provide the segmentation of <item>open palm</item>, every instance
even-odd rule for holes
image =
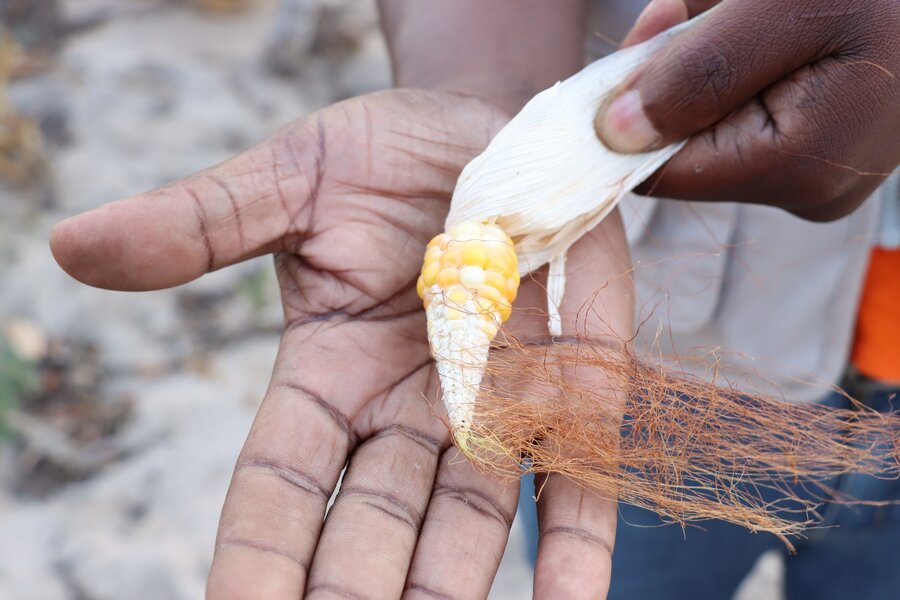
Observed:
[[[440,231],[457,174],[505,122],[505,116],[484,101],[459,95],[397,90],[345,101],[289,125],[261,144],[224,163],[160,189],[104,206],[59,224],[52,237],[53,252],[66,271],[86,283],[112,289],[143,290],[179,285],[210,271],[265,253],[274,252],[285,315],[285,328],[270,385],[237,464],[222,515],[209,587],[210,597],[284,598],[311,597],[376,598],[400,597],[473,598],[486,596],[503,551],[516,506],[518,486],[478,473],[451,448],[426,339],[424,313],[414,288],[425,242]],[[576,485],[552,476],[545,486],[540,507],[542,542],[536,578],[536,594],[551,597],[596,597],[607,589],[615,521],[615,504],[582,492]],[[572,249],[567,303],[574,308],[608,279],[628,268],[620,224],[613,218]],[[630,301],[627,281],[612,284],[604,326],[629,327]],[[516,332],[542,332],[546,321],[521,310],[508,324]],[[525,282],[517,306],[541,306],[542,294],[536,282]],[[326,505],[346,465],[339,495],[325,520]]]

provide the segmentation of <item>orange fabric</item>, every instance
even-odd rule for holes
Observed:
[[[900,382],[900,249],[874,248],[861,298],[852,357],[853,364],[862,374],[879,381],[893,383]]]

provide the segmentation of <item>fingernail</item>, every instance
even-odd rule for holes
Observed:
[[[601,139],[614,151],[624,153],[638,153],[652,149],[661,139],[661,135],[657,132],[645,114],[639,91],[634,89],[623,93],[610,104],[602,116],[599,131]]]

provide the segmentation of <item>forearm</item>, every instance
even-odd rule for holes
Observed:
[[[382,24],[391,55],[395,84],[399,86],[449,90],[473,94],[493,102],[514,113],[534,94],[580,69],[583,62],[583,41],[586,17],[585,0],[559,0],[549,3],[544,0],[459,0],[436,2],[424,2],[420,0],[379,0]]]

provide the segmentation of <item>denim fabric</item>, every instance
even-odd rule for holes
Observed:
[[[806,539],[793,540],[798,554],[789,556],[781,543],[772,535],[751,533],[740,527],[717,521],[705,522],[683,529],[676,525],[663,525],[654,513],[621,504],[614,555],[610,600],[729,600],[760,555],[770,549],[780,549],[785,555],[785,597],[789,600],[892,600],[900,598],[900,507],[830,506],[824,510],[822,527],[808,531]],[[845,494],[868,500],[900,500],[900,481],[879,479],[852,474],[831,483]],[[534,480],[523,480],[519,511],[526,526],[529,558],[533,561],[536,555],[538,539],[535,504],[532,500]],[[889,411],[899,390],[870,387],[854,394],[875,410]],[[834,393],[822,402],[833,406],[848,406],[846,399]]]

